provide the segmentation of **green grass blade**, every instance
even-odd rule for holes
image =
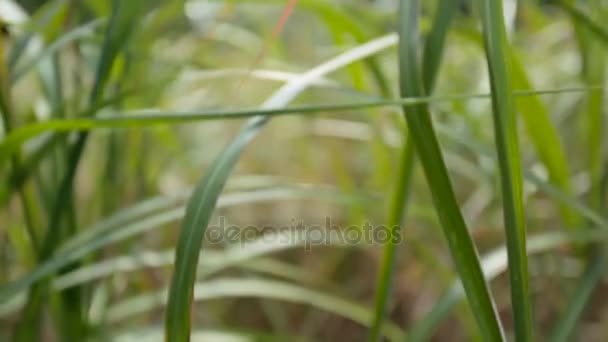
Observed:
[[[567,160],[565,156],[563,145],[551,120],[547,108],[538,96],[530,96],[528,97],[517,97],[516,104],[519,112],[524,120],[525,126],[530,137],[535,146],[540,159],[545,166],[548,172],[550,181],[557,186],[565,193],[572,194],[572,187],[570,183],[570,173]],[[512,50],[511,55],[513,82],[514,88],[524,90],[532,90],[533,87],[520,60],[516,52]],[[574,227],[578,226],[577,216],[569,209],[562,205],[560,208],[561,213],[568,227]]]
[[[451,311],[464,297],[461,283],[457,280],[444,294],[430,312],[411,329],[409,337],[411,341],[426,341],[430,339],[438,326],[448,315]],[[572,233],[556,232],[544,233],[529,237],[527,248],[529,255],[539,254],[559,248],[565,245],[572,244],[594,243],[599,240],[606,241],[608,237],[605,232],[596,231],[591,234],[580,230]],[[501,246],[486,254],[482,258],[482,262],[484,273],[489,282],[502,274],[508,271],[507,246]]]
[[[193,294],[198,258],[200,251],[203,237],[218,198],[226,181],[244,149],[269,120],[270,116],[259,116],[251,119],[235,139],[213,163],[197,187],[189,202],[176,250],[176,261],[170,288],[167,312],[165,318],[166,340],[171,341],[188,341],[190,332],[190,307]],[[262,108],[275,108],[284,106],[296,97],[319,78],[372,55],[389,47],[394,43],[394,36],[388,35],[358,46],[312,69],[298,78],[286,84],[276,92],[263,104]]]
[[[113,5],[113,12],[107,27],[104,42],[92,91],[90,97],[91,108],[101,103],[102,90],[109,78],[111,69],[121,49],[125,47],[135,25],[132,19],[138,15],[143,4],[140,0],[125,2],[114,0]],[[41,250],[42,258],[48,258],[56,247],[62,234],[60,233],[63,210],[72,204],[71,196],[74,178],[76,174],[78,164],[87,140],[87,132],[81,132],[68,154],[67,163],[67,169],[58,188],[55,206],[52,211],[48,229]],[[87,112],[92,114],[95,112]]]
[[[468,231],[454,193],[436,136],[427,106],[422,104],[405,107],[406,119],[425,173],[432,195],[433,200],[457,270],[462,280],[468,299],[473,311],[482,335],[486,340],[497,341],[503,341],[504,337],[495,307],[481,269],[476,248]],[[405,97],[423,95],[423,86],[418,74],[417,56],[419,3],[415,0],[400,0],[398,32],[400,36],[399,62],[401,95]]]
[[[78,40],[94,37],[95,35],[95,29],[99,28],[105,23],[105,19],[97,19],[95,20],[77,27],[61,36],[44,48],[34,56],[17,65],[11,73],[11,82],[15,83],[17,82],[43,60]]]
[[[34,170],[37,170],[39,166],[48,154],[57,146],[66,141],[66,136],[62,134],[57,134],[53,133],[45,138],[44,142],[40,144],[38,148],[31,152],[23,162],[20,169],[10,179],[6,189],[0,189],[0,205],[4,205],[10,197],[12,193],[20,188],[28,181]],[[127,97],[125,93],[108,99],[96,106],[84,112],[84,117],[90,113],[94,113],[103,108],[117,103]],[[21,148],[21,143],[25,142],[25,139],[15,146],[5,152],[9,155],[13,154]],[[35,123],[22,127],[26,130]]]
[[[132,1],[113,1],[111,18],[106,29],[105,37],[101,49],[101,53],[89,101],[90,105],[96,105],[103,97],[104,88],[110,78],[112,68],[115,62],[117,57],[126,46],[128,40],[134,32],[136,25],[138,21],[133,19],[143,15],[143,8],[147,2],[140,0]]]
[[[516,341],[532,341],[532,324],[529,292],[528,287],[528,264],[526,252],[526,236],[522,173],[518,144],[516,115],[511,76],[511,68],[510,53],[506,36],[503,13],[502,0],[480,0],[479,4],[484,34],[484,42],[490,75],[494,121],[496,146],[499,164],[503,202],[504,221],[509,255],[511,293]]]
[[[556,202],[568,208],[578,215],[591,222],[599,227],[608,227],[608,221],[601,216],[599,212],[588,206],[579,199],[566,193],[551,183],[546,181],[541,177],[530,171],[524,170],[523,175],[526,182],[531,186],[538,188],[539,192],[547,196]],[[497,163],[497,158],[493,149],[479,142],[472,137],[461,132],[456,132],[445,124],[440,123],[436,123],[438,133],[449,142],[446,146],[448,153],[454,153],[453,148],[459,152],[461,147],[479,156],[487,158],[493,163]],[[472,177],[478,177],[479,170],[472,170],[467,172],[461,170],[463,176]],[[368,140],[366,136],[357,137],[356,135],[348,136],[339,135],[340,137],[358,140]],[[394,142],[388,142],[393,147],[400,147]],[[354,123],[346,121],[350,126]],[[365,125],[359,128],[363,130]],[[450,156],[455,157],[455,155]]]
[[[245,147],[263,127],[267,120],[263,117],[251,121],[241,132],[238,136],[211,166],[201,183],[197,187],[189,201],[176,249],[176,257],[169,295],[167,311],[165,317],[166,341],[189,341],[191,328],[190,321],[190,313],[198,260],[203,238],[217,200],[231,171],[234,167]]]
[[[52,28],[48,31],[55,33],[59,22],[61,22],[65,17],[67,6],[67,0],[56,0],[52,1],[48,1],[45,6],[31,16],[25,26],[25,32],[16,38],[15,44],[12,48],[8,56],[8,61],[11,72],[21,60],[24,53],[35,36],[35,32],[40,31],[49,26]]]
[[[111,68],[120,50],[125,47],[128,38],[135,25],[133,18],[137,16],[143,2],[139,0],[125,2],[116,0],[113,3],[113,12],[108,25],[93,87],[90,98],[90,105],[94,106],[101,102],[104,87],[108,79]],[[72,189],[79,161],[85,146],[88,132],[81,132],[76,141],[67,154],[67,168],[58,186],[48,222],[48,226],[39,251],[39,262],[48,259],[56,249],[63,235],[62,219],[65,214],[74,213],[72,198]],[[16,339],[25,341],[35,338],[32,334],[38,333],[40,329],[31,329],[31,322],[38,322],[44,302],[46,301],[47,285],[45,281],[41,281],[33,286],[24,311],[25,313],[16,328]],[[74,298],[63,298],[66,309],[64,316],[71,313],[70,305],[74,302]],[[77,325],[84,326],[84,322],[72,324],[75,329],[84,330],[77,328]],[[66,222],[75,222],[70,217]],[[79,320],[83,317],[75,317],[74,320]]]
[[[552,183],[548,182],[533,172],[524,169],[523,175],[525,180],[529,186],[537,188],[539,192],[558,203],[567,207],[578,215],[599,227],[608,227],[608,220],[604,219],[600,213],[587,205],[577,198],[564,192]],[[485,144],[479,142],[467,134],[460,132],[456,132],[447,125],[440,123],[436,123],[437,133],[447,141],[446,152],[451,154],[447,156],[455,157],[454,153],[458,151],[460,152],[462,148],[481,157],[487,158],[493,163],[497,163],[497,158],[493,149]],[[479,177],[479,170],[464,171],[464,168],[461,172],[463,176],[472,177]],[[353,135],[340,137],[359,140],[369,140],[364,136],[359,137]],[[400,147],[401,145],[394,142],[388,142],[393,147]],[[350,126],[354,123],[346,121]],[[358,129],[364,130],[364,125]]]
[[[545,181],[535,174],[528,171],[524,171],[524,177],[527,181],[536,186],[544,193],[555,200],[573,210],[579,215],[601,227],[608,227],[608,222],[594,209],[586,205],[571,195],[566,194],[560,189],[554,185]],[[473,152],[486,157],[496,160],[497,156],[491,149],[477,142],[471,137],[456,133],[448,127],[443,125],[438,125],[438,131],[444,135],[452,141],[467,147]]]
[[[581,113],[586,119],[583,139],[587,142],[587,165],[591,186],[589,195],[592,207],[599,208],[602,197],[601,184],[602,170],[604,162],[602,147],[604,134],[604,113],[603,109],[605,100],[603,91],[591,91],[584,100],[581,107]],[[605,50],[607,41],[598,41],[593,34],[593,26],[590,18],[581,21],[576,15],[570,12],[571,17],[576,28],[582,62],[582,69],[581,76],[586,84],[604,84],[606,80],[605,71],[606,73]],[[597,13],[594,17],[601,18],[602,9],[601,1],[593,1],[592,4],[596,7]]]
[[[446,35],[457,3],[450,0],[445,0],[439,2],[439,7],[436,12],[431,31],[425,43],[423,59],[423,82],[426,95],[432,94],[443,55]],[[388,226],[394,229],[400,229],[411,186],[413,169],[415,162],[415,149],[410,135],[403,149],[400,166],[388,218]],[[387,312],[386,306],[390,296],[393,274],[396,264],[396,246],[389,241],[384,248],[383,257],[377,284],[374,319],[369,335],[369,341],[377,341],[380,337],[380,328]],[[391,231],[391,235],[399,232]]]
[[[277,233],[277,238],[270,241],[262,239],[238,242],[221,252],[213,251],[206,251],[206,254],[199,257],[199,270],[197,278],[207,278],[227,268],[238,266],[260,257],[288,250],[309,248],[315,241],[307,236],[299,236],[297,232],[288,232],[284,233]],[[69,273],[57,278],[54,285],[59,290],[77,285],[120,272],[132,272],[144,268],[170,266],[174,261],[174,251],[166,251],[164,252],[145,252],[134,255],[127,255],[109,259],[82,267]],[[358,247],[341,244],[338,239],[329,241],[330,246],[347,248]],[[306,195],[314,198],[314,193],[310,192]],[[281,195],[273,200],[282,200]],[[252,201],[248,203],[256,203]]]
[[[608,31],[605,27],[600,24],[595,22],[592,18],[576,7],[568,1],[564,0],[555,0],[554,3],[556,4],[571,16],[572,19],[579,25],[586,28],[590,32],[597,38],[601,40],[604,44],[608,44]]]
[[[570,301],[567,305],[564,313],[556,323],[555,328],[549,340],[553,342],[561,342],[572,341],[571,337],[579,320],[588,304],[592,294],[595,289],[602,280],[608,267],[608,252],[604,249],[598,252],[590,261],[586,269],[573,293]]]
[[[266,116],[302,115],[338,111],[365,109],[392,106],[481,99],[488,99],[491,94],[465,94],[461,95],[407,97],[393,100],[385,99],[377,99],[353,103],[335,104],[307,105],[279,108],[256,108],[237,110],[212,110],[196,112],[172,112],[150,111],[118,113],[101,117],[91,118],[52,120],[26,125],[15,130],[0,142],[0,162],[6,160],[28,140],[44,133],[53,132],[87,131],[104,128],[128,128],[154,126],[172,124],[181,124],[202,121],[243,119],[261,115]],[[529,96],[578,92],[586,92],[604,88],[598,87],[577,87],[573,88],[563,88],[529,91],[515,91],[515,96]],[[101,105],[95,106],[93,110],[86,111],[87,116],[102,108],[119,101],[122,97],[116,97]]]
[[[306,304],[349,319],[364,326],[368,326],[372,316],[371,311],[361,305],[334,295],[314,290],[280,281],[250,278],[221,278],[195,284],[193,288],[192,301],[198,301],[223,298],[246,297],[255,297],[279,300],[293,303]],[[118,321],[162,306],[166,303],[167,291],[161,291],[156,293],[142,295],[120,302],[110,309],[108,315],[109,321]],[[385,324],[382,329],[383,335],[387,337],[392,341],[397,341],[403,339],[405,335],[401,330],[393,324]]]
[[[424,84],[425,93],[430,95],[435,87],[437,76],[439,72],[444,50],[445,41],[451,22],[454,15],[457,10],[458,2],[451,0],[440,0],[436,11],[431,30],[426,40],[422,60],[422,77]]]
[[[581,76],[587,84],[596,83],[605,84],[606,77],[605,48],[608,41],[608,35],[605,30],[593,21],[602,19],[603,7],[601,1],[590,1],[588,6],[593,6],[595,13],[591,16],[587,16],[570,2],[558,1],[559,5],[568,13],[573,23],[578,41],[583,66]],[[581,112],[586,117],[585,138],[588,148],[587,165],[590,182],[589,201],[591,208],[599,209],[605,207],[605,161],[602,148],[605,133],[604,122],[604,109],[605,96],[603,91],[594,91],[589,93],[582,103]],[[560,317],[553,328],[549,341],[565,341],[570,340],[596,288],[601,282],[608,264],[608,254],[605,243],[589,247],[586,257],[586,268]],[[587,228],[597,229],[596,222],[589,220]]]
[[[407,205],[408,199],[412,184],[411,184],[415,162],[415,153],[413,142],[409,138],[402,149],[397,177],[395,181],[394,191],[389,214],[387,227],[390,228],[388,241],[384,247],[383,252],[383,256],[378,277],[377,286],[375,297],[375,307],[373,319],[369,334],[369,341],[378,341],[381,337],[381,328],[384,322],[387,311],[387,305],[392,287],[393,276],[396,265],[397,253],[397,244],[393,242],[393,236],[398,236],[401,226]]]
[[[526,130],[532,141],[541,161],[544,165],[548,172],[550,181],[562,189],[564,193],[572,194],[572,187],[570,183],[570,173],[562,142],[560,140],[556,129],[551,121],[547,108],[538,96],[517,96],[517,108],[524,120]],[[529,91],[533,89],[532,83],[526,72],[525,68],[514,48],[511,48],[510,55],[511,59],[513,82],[513,87],[521,91]],[[562,205],[560,209],[561,214],[567,226],[571,228],[579,226],[578,217],[570,210]],[[482,39],[475,33],[463,34],[462,37],[477,44],[482,44]]]
[[[607,31],[601,20],[608,17],[607,0],[556,0],[528,2],[513,0],[399,0],[366,1],[288,0],[297,10],[283,12],[277,25],[265,19],[280,14],[286,0],[217,0],[178,2],[114,0],[6,0],[0,14],[0,53],[8,58],[8,68],[0,70],[6,95],[0,94],[5,134],[0,133],[0,257],[7,272],[0,272],[0,321],[6,321],[0,340],[36,340],[183,339],[217,339],[284,340],[281,331],[297,330],[295,338],[398,340],[468,339],[494,341],[544,339],[567,340],[587,335],[587,324],[608,265],[608,217],[602,213],[608,178],[605,132]],[[250,241],[251,236],[226,236],[210,241],[218,213],[239,221],[280,220],[295,213],[306,221],[327,210],[336,229],[381,223],[384,235],[411,234],[407,244],[348,244],[339,233],[322,242],[304,234],[293,239]],[[520,314],[527,298],[515,287],[525,284],[527,257],[531,273],[529,303],[542,303],[546,294],[561,287],[547,278],[570,278],[565,306],[529,307],[530,324]],[[479,15],[487,7],[503,5],[505,23],[486,20],[484,26],[503,25],[511,32],[501,32],[499,58],[492,59]],[[187,295],[175,311],[166,310],[177,276],[190,277],[177,288]],[[178,338],[169,337],[164,316],[177,312],[183,317],[173,327]],[[194,175],[203,193],[193,197],[194,189],[184,189],[183,178]],[[542,311],[556,322],[534,326],[527,336],[522,326],[534,324]],[[36,2],[36,10],[20,14],[19,5]],[[379,262],[372,277],[359,265]],[[512,96],[502,115],[499,96]],[[274,117],[279,117],[265,136],[261,132]],[[181,327],[192,315],[192,332]],[[262,150],[240,159],[260,143]],[[127,101],[117,94],[132,88]],[[572,88],[533,90],[571,84]],[[491,70],[497,59],[505,70]],[[190,244],[178,251],[179,238]],[[509,73],[510,82],[494,82]],[[183,220],[189,204],[193,217]],[[30,194],[20,204],[19,192]],[[318,253],[305,253],[319,243]],[[516,132],[525,135],[518,146]],[[413,296],[423,300],[411,307]],[[474,92],[492,86],[487,94]],[[319,187],[317,181],[337,184]],[[309,70],[332,56],[340,56]]]
[[[147,201],[133,207],[122,210],[90,227],[72,238],[61,246],[54,256],[38,265],[26,275],[12,282],[0,285],[0,304],[6,303],[16,294],[27,289],[34,283],[51,275],[60,269],[88,255],[105,247],[153,230],[178,220],[184,217],[185,207],[176,205],[184,200],[186,195],[169,198],[158,198]],[[221,197],[218,203],[218,208],[271,201],[304,198],[325,198],[330,201],[349,204],[366,201],[366,197],[356,197],[320,188],[301,189],[297,188],[289,188],[265,189],[243,193],[227,194]]]
[[[245,330],[239,327],[225,327],[221,329],[214,328],[201,330],[194,330],[192,333],[192,339],[195,341],[206,342],[243,342],[250,341],[279,342],[289,341],[296,342],[309,342],[314,341],[309,338],[276,332],[269,333],[261,331],[249,330]],[[143,329],[132,329],[121,331],[112,332],[111,336],[111,340],[115,342],[130,342],[142,340],[147,341],[163,341],[163,333],[162,329],[156,328],[145,328]]]

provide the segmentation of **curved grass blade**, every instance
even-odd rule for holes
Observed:
[[[336,32],[335,37],[340,33],[347,33],[353,36],[357,44],[362,44],[370,39],[366,26],[356,16],[352,15],[343,8],[349,4],[338,4],[333,2],[321,0],[300,0],[298,5],[304,10],[308,10],[315,14],[320,16],[326,23],[332,32]],[[363,61],[372,75],[374,80],[383,95],[390,94],[390,85],[381,70],[380,64],[373,55]],[[255,2],[283,3],[283,1],[271,0],[261,0]],[[358,70],[354,70],[353,76],[356,80]]]
[[[197,301],[213,299],[227,298],[255,297],[279,300],[295,303],[309,305],[351,320],[367,327],[371,320],[372,314],[366,307],[335,295],[317,291],[285,282],[272,280],[248,278],[222,278],[196,284],[193,288],[193,300]],[[134,315],[143,313],[155,308],[162,306],[166,303],[167,291],[162,291],[155,293],[142,295],[120,302],[110,309],[108,313],[108,319],[112,322],[123,320]],[[401,340],[406,336],[395,324],[385,324],[382,329],[383,335],[393,341]]]
[[[445,0],[440,2],[433,23],[432,29],[425,44],[423,59],[423,84],[426,94],[432,94],[443,54],[445,39],[456,5],[456,1]],[[400,166],[397,176],[397,180],[389,214],[388,228],[401,229],[400,225],[402,221],[410,190],[415,160],[414,143],[409,134],[407,141],[403,149]],[[390,296],[392,280],[396,262],[396,245],[391,243],[392,239],[388,239],[389,243],[384,247],[382,263],[377,284],[374,319],[369,335],[369,341],[377,341],[380,337],[380,329],[387,313],[386,305]],[[391,231],[392,236],[399,232]]]
[[[34,283],[52,274],[65,266],[107,246],[176,221],[184,217],[184,206],[175,206],[187,197],[185,195],[174,198],[160,198],[144,202],[139,205],[123,210],[87,229],[64,244],[53,257],[38,265],[25,276],[8,284],[0,285],[0,304],[7,303],[14,296],[20,292],[26,290]],[[356,197],[318,188],[277,188],[273,189],[266,189],[244,193],[230,193],[221,197],[218,202],[218,207],[222,208],[237,205],[279,200],[285,200],[301,198],[323,198],[340,203],[353,203],[359,201],[366,201],[365,197]]]
[[[215,161],[197,187],[189,203],[176,250],[176,261],[170,288],[168,306],[165,319],[166,339],[170,341],[188,341],[190,332],[190,305],[192,297],[198,259],[204,234],[218,197],[227,179],[247,144],[253,139],[269,120],[269,116],[259,116],[250,120],[237,137]],[[288,83],[282,87],[262,105],[263,109],[270,109],[284,106],[292,100],[319,78],[359,60],[363,59],[387,48],[394,44],[394,36],[388,35],[356,47],[307,72],[300,78]]]
[[[581,203],[570,194],[566,194],[559,188],[552,184],[547,182],[530,172],[524,172],[525,179],[555,201],[601,228],[608,228],[608,222],[597,212]],[[455,304],[459,302],[463,295],[461,290],[457,296],[452,292],[448,292],[440,299],[430,313],[412,328],[409,338],[414,341],[424,341],[429,339],[439,323],[450,313]],[[561,233],[554,238],[550,235],[542,237],[534,237],[530,240],[531,246],[528,246],[528,254],[533,253],[545,244],[556,247],[567,242],[576,244],[593,242],[606,239],[605,232],[595,232],[589,236],[585,230],[578,230],[576,235],[565,235]],[[438,131],[451,140],[448,146],[461,145],[469,149],[477,155],[490,158],[496,163],[496,157],[491,149],[479,144],[470,137],[465,136],[460,132],[456,132],[448,126],[438,124]],[[580,287],[587,290],[576,292],[578,299],[572,301],[573,310],[580,313],[580,304],[588,300],[583,298],[589,294],[590,281],[598,280],[597,275],[591,276],[582,279]],[[567,326],[574,327],[571,321],[575,319],[571,316],[568,323],[556,325],[561,328]],[[343,137],[358,139],[368,139],[367,135],[356,137],[351,134]],[[357,128],[358,132],[364,131],[365,124],[358,124],[363,126]],[[390,146],[399,147],[393,141]],[[507,250],[503,248],[501,253],[505,255]],[[484,266],[485,274],[490,268]],[[593,262],[598,262],[599,258],[595,258]],[[485,266],[489,261],[483,261]],[[564,334],[563,330],[560,335]]]
[[[506,234],[509,258],[511,294],[516,341],[532,341],[532,328],[531,309],[528,285],[528,264],[526,250],[526,233],[523,197],[523,190],[522,171],[518,144],[516,115],[511,76],[511,64],[504,22],[502,0],[478,0],[483,28],[484,41],[491,83],[495,138],[501,182],[502,201],[504,216],[504,227]]]
[[[581,201],[575,197],[564,192],[559,188],[552,184],[544,180],[533,172],[524,170],[523,175],[525,180],[530,184],[538,188],[540,192],[559,203],[567,207],[578,215],[588,220],[599,227],[604,227],[608,228],[608,220],[604,219],[597,211],[586,205]],[[461,132],[456,132],[447,125],[440,123],[436,123],[437,132],[442,136],[455,144],[447,144],[448,149],[447,152],[451,153],[450,147],[464,147],[477,155],[489,158],[493,163],[497,162],[497,158],[493,150],[489,147],[476,141],[473,137],[466,135]],[[349,139],[368,140],[370,134],[365,134],[370,131],[365,129],[366,124],[356,124],[357,134],[344,135],[342,131],[337,137]],[[391,139],[386,142],[393,147],[399,147],[400,143]],[[474,177],[474,174],[463,174],[463,176]],[[345,121],[349,125],[353,125],[353,122]],[[397,131],[391,136],[397,136]]]
[[[455,281],[453,285],[447,290],[430,312],[411,329],[409,337],[411,341],[426,341],[430,339],[440,322],[446,318],[454,306],[458,304],[464,297],[464,293],[460,281]],[[591,234],[579,230],[579,231],[567,233],[563,232],[557,232],[543,233],[529,238],[527,247],[529,255],[538,254],[552,250],[568,244],[572,244],[593,243],[599,240],[605,241],[608,237],[605,232],[595,231]],[[508,270],[508,254],[506,246],[502,246],[482,256],[482,263],[485,275],[488,282],[499,276]]]
[[[238,243],[222,252],[208,251],[204,257],[200,256],[198,278],[208,277],[230,267],[239,266],[289,278],[295,273],[291,270],[282,274],[280,270],[273,270],[263,266],[273,264],[274,260],[258,259],[263,256],[287,250],[299,248],[307,248],[318,242],[308,236],[304,236],[294,231],[280,232],[271,241],[265,238],[257,240]],[[119,272],[132,272],[143,268],[158,267],[172,265],[174,261],[174,250],[164,252],[144,252],[132,255],[118,257],[78,268],[56,278],[52,287],[58,292],[106,276],[115,274]],[[84,240],[81,247],[72,252],[68,251],[63,255],[66,257],[55,263],[51,262],[53,268],[61,268],[76,259],[113,243],[119,242],[135,234],[157,228],[171,221],[176,221],[183,212],[183,208],[168,211],[165,220],[159,215],[153,216],[157,223],[152,220],[146,220],[128,225],[119,231],[109,232],[107,237],[98,237],[90,241]],[[231,194],[223,197],[218,206],[222,207],[230,205],[248,204],[270,200],[280,200],[296,198],[301,195],[312,198],[317,198],[318,191],[308,191],[302,194],[279,191],[275,196],[275,191],[264,191],[260,194]],[[15,298],[23,298],[18,294],[9,296],[9,301],[0,304],[0,318],[12,313],[20,308],[23,300],[18,300],[19,304],[14,303]],[[328,245],[335,247],[349,248],[353,246],[344,243],[340,238],[328,240]],[[296,278],[303,281],[301,271]],[[53,272],[46,267],[45,272]],[[256,260],[260,261],[256,263],[249,263]],[[314,278],[309,275],[308,281]],[[134,230],[132,227],[142,227]]]
[[[7,186],[8,189],[0,188],[0,205],[4,205],[13,193],[25,184],[32,174],[32,171],[37,169],[39,164],[43,161],[49,151],[62,142],[63,142],[66,137],[60,134],[54,134],[54,132],[46,137],[44,142],[39,144],[38,148],[28,154],[27,158],[23,163],[18,171],[10,179]],[[84,112],[85,116],[91,113],[97,112],[103,108],[116,103],[126,98],[127,93],[124,93],[101,102],[100,104]],[[7,156],[12,154],[19,150],[21,146],[15,146],[14,144],[12,151],[10,148],[6,151]],[[1,144],[0,142],[0,150],[2,150]],[[0,161],[3,159],[0,156]],[[24,126],[25,128],[30,126]]]
[[[503,341],[504,337],[495,307],[481,269],[476,248],[468,231],[455,197],[427,106],[423,104],[408,106],[404,108],[409,131],[412,136],[432,194],[432,198],[449,246],[453,261],[460,276],[483,338],[492,341]],[[404,97],[413,96],[420,96],[424,94],[424,88],[419,77],[417,59],[419,3],[417,0],[401,0],[399,8],[399,19],[398,30],[400,38],[399,45],[400,94]]]
[[[269,333],[260,331],[248,330],[244,330],[241,328],[233,328],[228,327],[220,329],[214,329],[196,330],[192,332],[192,340],[199,342],[248,342],[252,341],[275,342],[291,341],[296,342],[310,342],[314,341],[308,338],[275,332],[276,333]],[[157,341],[162,341],[164,332],[158,328],[146,328],[142,329],[125,329],[125,331],[112,333],[111,340],[117,342]]]
[[[409,97],[391,100],[374,98],[374,100],[340,104],[306,105],[283,108],[257,108],[237,110],[213,110],[197,112],[171,112],[149,111],[119,113],[93,118],[54,120],[30,124],[17,129],[12,132],[0,143],[0,162],[6,160],[28,140],[44,133],[55,132],[89,131],[93,129],[143,127],[158,125],[179,124],[202,121],[240,119],[258,116],[278,116],[350,110],[392,106],[481,99],[488,99],[491,94],[464,94],[458,95]],[[600,87],[594,86],[592,87],[581,87],[563,88],[529,91],[514,91],[515,96],[528,96],[590,91],[604,89]],[[99,109],[118,101],[120,96],[102,105],[96,106],[94,110],[85,113],[94,113]]]
[[[230,173],[244,148],[263,126],[267,122],[267,118],[262,117],[253,120],[243,129],[239,135],[213,164],[201,183],[197,187],[188,204],[180,236],[176,250],[175,262],[166,317],[166,341],[188,341],[190,334],[190,309],[193,292],[193,285],[196,279],[197,266],[203,237],[219,196]]]
[[[543,192],[550,197],[574,210],[578,214],[601,227],[608,227],[608,221],[603,218],[598,212],[581,202],[571,195],[569,195],[550,183],[545,181],[535,174],[525,170],[523,174],[525,179],[539,188]],[[438,131],[451,140],[460,144],[481,155],[497,160],[495,153],[489,148],[476,142],[473,138],[456,133],[448,127],[443,125],[438,125]]]
[[[163,267],[172,265],[174,261],[175,250],[170,250],[159,252],[143,252],[132,255],[125,255],[109,259],[93,264],[85,266],[57,278],[54,284],[55,289],[61,290],[119,273],[135,272],[142,269]],[[289,243],[272,244],[268,242],[258,243],[258,241],[245,243],[237,248],[231,248],[225,252],[207,251],[205,255],[199,258],[199,271],[205,272],[197,274],[199,279],[208,277],[217,272],[227,268],[246,264],[251,261],[260,260],[270,261],[274,259],[260,259],[261,256],[268,255],[273,253],[300,247],[304,248],[312,240],[301,239],[297,242],[295,233]],[[242,247],[246,252],[236,251]]]

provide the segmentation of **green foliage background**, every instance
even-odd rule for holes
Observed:
[[[0,1],[0,18],[7,28],[0,49],[0,339],[17,341],[154,340],[180,341],[265,340],[430,340],[603,341],[608,336],[602,327],[608,318],[604,279],[608,260],[605,244],[606,214],[605,91],[608,5],[606,1],[420,0],[379,1],[269,0],[109,1],[87,0],[15,1]],[[206,228],[221,218],[231,225],[284,227],[295,220],[322,226],[328,217],[337,227],[387,226],[386,235],[405,237],[403,243],[343,244],[332,242],[307,248],[310,237],[266,238],[261,232],[249,241],[208,241]]]

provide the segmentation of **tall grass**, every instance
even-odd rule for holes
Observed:
[[[0,180],[0,339],[20,341],[56,340],[149,340],[186,341],[193,339],[426,341],[431,340],[602,340],[604,333],[588,328],[586,312],[603,310],[601,285],[608,259],[606,249],[604,121],[607,30],[601,24],[608,11],[602,1],[519,2],[514,23],[502,11],[514,1],[474,0],[471,8],[450,0],[381,2],[300,0],[296,1],[191,1],[184,2],[35,0],[1,9],[0,19],[7,22],[0,47]],[[319,228],[327,219],[334,227],[332,238],[321,242],[313,235],[279,228],[294,220]],[[364,234],[368,226],[375,227],[374,241],[339,241],[340,234]],[[225,235],[215,240],[219,220],[238,229],[240,241]],[[269,226],[244,239],[252,226]]]
[[[524,210],[523,187],[522,175],[514,97],[511,76],[511,61],[504,22],[502,1],[479,1],[479,9],[484,31],[484,42],[490,76],[490,82],[492,94],[492,106],[494,122],[494,132],[500,172],[504,217],[504,223],[507,241],[510,272],[511,298],[513,310],[513,318],[515,322],[515,336],[518,341],[527,341],[532,340],[531,304],[529,296],[528,275],[528,263],[526,247],[526,219]]]
[[[420,158],[432,194],[433,202],[435,206],[449,246],[453,260],[460,275],[466,292],[484,339],[493,340],[503,340],[503,332],[497,317],[497,313],[482,273],[478,258],[478,253],[469,234],[454,193],[436,136],[427,106],[422,104],[404,108],[409,130]],[[400,1],[399,19],[400,49],[399,60],[401,96],[424,96],[424,87],[418,72],[419,65],[417,60],[419,1],[407,1]]]

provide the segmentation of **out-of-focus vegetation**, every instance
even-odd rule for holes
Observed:
[[[605,274],[608,265],[606,201],[608,170],[605,150],[607,31],[607,1],[421,0],[190,0],[186,1],[102,0],[0,1],[0,15],[3,25],[0,49],[0,340],[27,341],[147,340],[188,341],[310,340],[601,341],[608,339]],[[362,239],[372,226],[374,241]]]

